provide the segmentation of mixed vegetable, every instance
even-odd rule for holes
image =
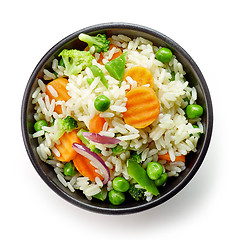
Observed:
[[[130,149],[130,155],[127,161],[127,173],[132,179],[130,182],[120,175],[112,179],[113,189],[108,192],[105,186],[110,179],[110,170],[102,158],[100,150],[95,147],[95,143],[103,144],[112,150],[113,157],[127,152],[120,144],[119,138],[103,136],[99,134],[103,129],[106,120],[98,114],[89,121],[89,129],[79,128],[76,120],[71,115],[63,119],[57,119],[57,131],[56,138],[60,141],[54,145],[59,154],[53,153],[55,158],[59,161],[65,163],[63,170],[64,175],[73,177],[77,171],[94,182],[97,177],[101,180],[104,186],[101,191],[93,196],[96,199],[103,201],[108,198],[111,204],[116,205],[122,204],[128,195],[136,201],[145,200],[145,191],[157,196],[160,194],[158,188],[166,184],[168,177],[163,167],[160,163],[153,161],[149,162],[146,168],[142,167],[141,162],[141,154],[134,150]],[[50,101],[67,101],[71,98],[67,92],[68,77],[79,74],[87,67],[91,70],[93,77],[87,79],[88,84],[91,85],[97,76],[103,85],[108,89],[108,82],[102,70],[98,66],[91,64],[94,58],[93,54],[96,53],[100,54],[98,62],[104,65],[110,76],[119,81],[119,85],[129,77],[137,82],[137,87],[127,90],[126,95],[127,101],[126,105],[127,111],[123,113],[123,118],[126,124],[138,129],[142,129],[153,123],[158,117],[160,113],[160,105],[159,100],[153,88],[154,80],[152,74],[147,68],[140,66],[132,67],[125,73],[126,60],[127,54],[118,49],[107,63],[103,64],[103,52],[106,52],[114,47],[104,34],[99,34],[96,36],[91,36],[82,33],[78,36],[80,40],[85,42],[89,45],[84,51],[64,49],[58,56],[61,59],[59,65],[66,67],[64,72],[67,77],[56,78],[47,84],[46,91]],[[95,98],[94,105],[95,109],[99,112],[104,112],[109,109],[111,102],[107,96],[100,95]],[[194,104],[188,104],[185,110],[187,119],[192,119],[199,118],[203,113],[203,109],[200,105]],[[171,61],[173,55],[171,50],[163,47],[156,52],[156,59],[165,64]],[[35,131],[42,131],[43,126],[49,126],[46,120],[40,120],[35,123],[34,127]],[[157,159],[172,162],[169,153],[163,155],[159,155]],[[175,161],[180,161],[185,163],[185,155],[175,156]],[[59,114],[62,113],[61,105],[56,105],[54,111]],[[175,77],[173,74],[170,81],[175,81]],[[54,89],[56,93],[52,94]],[[54,88],[50,91],[50,87]]]

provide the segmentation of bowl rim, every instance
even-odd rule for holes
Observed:
[[[35,169],[46,184],[56,193],[61,197],[74,205],[86,210],[103,214],[111,214],[115,215],[135,213],[143,211],[157,206],[165,202],[181,191],[190,181],[199,169],[206,155],[210,142],[213,126],[213,109],[209,89],[202,73],[197,65],[188,53],[178,44],[170,38],[156,30],[145,26],[132,23],[120,22],[110,22],[106,23],[102,23],[86,27],[71,34],[64,38],[53,46],[40,60],[33,71],[27,83],[22,100],[21,113],[21,127],[24,144],[28,155]],[[206,120],[208,124],[206,124],[206,132],[204,142],[198,158],[190,171],[180,183],[164,195],[149,202],[146,202],[141,205],[123,208],[119,206],[119,208],[103,208],[78,201],[65,192],[60,189],[42,170],[38,162],[34,158],[34,154],[30,144],[27,126],[27,105],[31,90],[38,73],[50,57],[61,47],[68,42],[76,38],[81,33],[87,33],[110,29],[114,29],[114,28],[135,30],[149,34],[162,40],[174,48],[188,61],[198,77],[203,90],[204,97],[206,100],[206,105],[207,113]]]

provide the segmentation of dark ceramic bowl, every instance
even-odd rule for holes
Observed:
[[[203,161],[209,145],[212,133],[213,119],[213,113],[212,104],[208,88],[203,76],[197,65],[184,49],[171,39],[159,32],[150,28],[134,24],[122,23],[106,23],[84,28],[66,37],[50,49],[42,58],[34,70],[27,84],[24,95],[22,104],[21,121],[23,137],[26,149],[30,159],[37,172],[48,186],[56,193],[69,202],[77,206],[94,212],[108,214],[128,214],[142,211],[156,206],[166,201],[171,198],[187,185],[198,170]],[[31,102],[31,96],[37,86],[36,77],[42,77],[42,71],[45,66],[49,66],[54,56],[56,56],[65,48],[71,48],[84,49],[86,44],[82,43],[78,40],[78,36],[81,32],[92,34],[105,33],[109,36],[115,34],[123,34],[133,38],[139,36],[143,37],[153,42],[157,46],[165,46],[171,49],[183,66],[186,73],[186,77],[190,83],[190,86],[194,86],[197,90],[198,96],[198,102],[204,109],[204,113],[202,117],[202,122],[204,127],[204,131],[198,143],[197,152],[189,154],[186,161],[186,170],[182,172],[178,178],[169,178],[166,186],[160,189],[160,194],[149,202],[144,201],[142,202],[127,201],[123,204],[119,206],[112,205],[108,202],[104,202],[93,200],[89,202],[80,190],[73,193],[68,189],[64,187],[58,180],[52,167],[42,162],[36,152],[37,140],[32,138],[32,134],[31,129],[34,122],[33,118],[34,108]]]

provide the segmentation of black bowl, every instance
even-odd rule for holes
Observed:
[[[94,212],[108,214],[126,214],[138,212],[154,207],[166,201],[171,198],[187,185],[198,170],[204,159],[210,142],[212,132],[213,120],[213,112],[211,99],[209,91],[203,75],[194,61],[184,49],[171,39],[159,32],[150,28],[134,24],[124,23],[106,23],[88,27],[80,30],[66,37],[50,49],[42,58],[34,70],[27,84],[24,95],[22,105],[21,118],[22,132],[25,145],[27,152],[32,163],[38,173],[47,185],[60,196],[71,203],[77,206]],[[42,71],[45,66],[50,66],[53,57],[59,55],[57,54],[65,48],[70,48],[84,49],[85,45],[78,40],[78,36],[81,32],[92,34],[105,33],[108,35],[119,34],[123,34],[132,38],[140,36],[153,42],[157,46],[165,46],[171,49],[183,66],[186,73],[186,77],[192,86],[196,88],[198,95],[198,102],[204,109],[204,113],[202,117],[202,121],[204,129],[204,133],[199,140],[196,154],[192,153],[187,156],[186,169],[182,172],[178,178],[170,178],[166,186],[160,189],[160,194],[149,202],[144,201],[142,202],[127,201],[123,204],[119,206],[112,205],[107,202],[101,202],[94,200],[90,201],[79,191],[72,193],[69,189],[64,187],[58,180],[52,167],[41,161],[36,151],[37,144],[37,140],[32,138],[32,126],[34,122],[33,116],[34,110],[31,100],[32,94],[37,87],[36,78],[42,76]]]

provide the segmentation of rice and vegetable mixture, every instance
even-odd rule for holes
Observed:
[[[42,160],[52,166],[60,182],[72,192],[80,189],[89,200],[95,198],[103,201],[107,198],[113,205],[120,205],[127,199],[150,201],[153,196],[158,196],[160,187],[164,187],[169,177],[178,177],[180,173],[185,170],[185,156],[191,151],[195,152],[198,140],[203,130],[201,119],[203,108],[197,104],[197,93],[195,87],[190,87],[182,65],[168,48],[153,45],[153,43],[141,37],[133,39],[123,35],[114,35],[109,38],[103,34],[92,36],[85,34],[80,34],[79,39],[89,45],[82,51],[75,49],[64,49],[52,62],[51,69],[44,69],[44,79],[37,79],[38,86],[32,96],[32,101],[35,106],[35,131],[33,137],[38,139],[37,153]]]

